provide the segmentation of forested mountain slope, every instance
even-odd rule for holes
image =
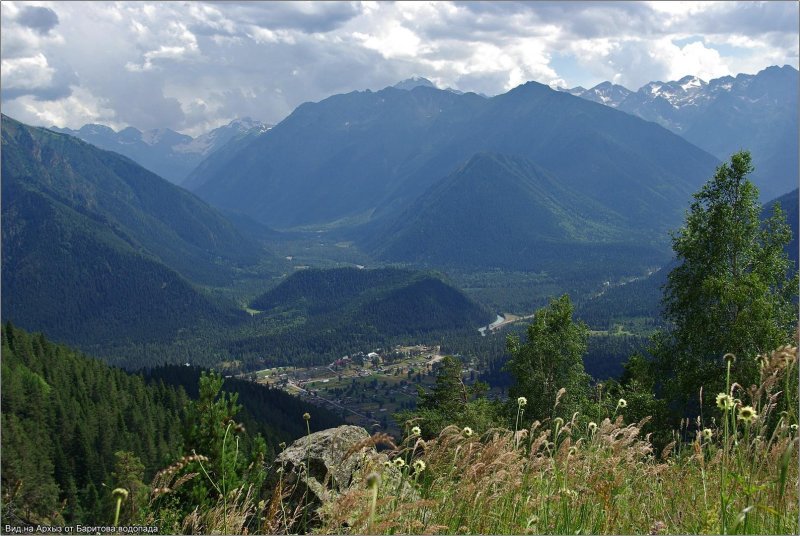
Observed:
[[[439,339],[449,332],[475,332],[477,328],[491,320],[491,313],[439,278],[426,273],[390,268],[367,270],[350,268],[304,270],[292,275],[274,289],[255,299],[250,306],[263,312],[265,316],[283,319],[280,327],[272,330],[259,329],[257,333],[231,343],[231,353],[249,357],[250,366],[283,364],[326,363],[343,355],[402,341],[421,343],[430,338]]]
[[[30,334],[7,323],[2,330],[2,386],[3,522],[15,524],[110,523],[113,510],[110,490],[119,484],[138,494],[125,479],[137,474],[136,464],[141,463],[138,478],[148,484],[157,470],[163,469],[199,446],[186,443],[192,435],[189,417],[193,400],[197,399],[201,368],[179,366],[159,367],[142,376],[111,367],[64,346],[54,344],[40,334]],[[247,426],[239,444],[242,457],[252,445],[251,441],[258,433],[266,440],[268,460],[273,458],[281,441],[289,442],[307,433],[304,412],[312,412],[314,429],[341,425],[341,418],[323,409],[314,407],[284,392],[241,380],[227,379],[223,385],[224,392],[237,393],[243,410],[235,417]],[[126,467],[130,474],[121,475],[120,467]]]
[[[174,336],[178,330],[206,321],[225,324],[234,314],[211,302],[193,283],[226,283],[238,267],[256,261],[263,252],[207,204],[117,154],[100,150],[73,137],[23,125],[3,115],[2,122],[2,307],[4,317],[28,329],[41,330],[54,339],[83,345],[106,342],[163,340]]]
[[[455,172],[432,187],[391,223],[365,241],[366,248],[386,260],[400,260],[444,266],[517,269],[553,272],[585,272],[593,264],[598,272],[620,270],[624,262],[630,270],[642,270],[667,258],[647,228],[630,212],[612,209],[585,191],[571,188],[562,180],[524,158],[484,153],[475,156]]]

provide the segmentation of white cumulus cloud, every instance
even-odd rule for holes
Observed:
[[[742,72],[754,73],[772,64],[797,65],[798,3],[792,2],[320,2],[2,2],[2,108],[25,123],[78,127],[91,121],[146,129],[164,126],[195,135],[238,117],[249,116],[275,124],[304,101],[320,100],[332,94],[368,88],[376,90],[413,75],[425,76],[441,86],[493,95],[530,80],[558,86],[591,86],[606,79],[635,89],[652,80],[668,80],[691,74],[707,79]]]

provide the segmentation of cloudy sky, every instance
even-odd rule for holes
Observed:
[[[243,115],[276,124],[302,102],[320,100],[332,94],[367,89],[376,90],[413,75],[425,76],[440,86],[495,95],[532,79],[550,85],[590,87],[607,79],[635,90],[650,80],[674,80],[691,73],[706,80],[730,74],[755,73],[771,64],[798,66],[798,2],[398,2],[22,2],[2,1],[2,112],[33,125],[79,127],[92,121],[118,128],[133,126],[144,129],[168,127],[194,136]]]

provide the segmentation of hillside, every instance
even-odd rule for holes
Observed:
[[[19,488],[12,503],[4,494],[3,522],[17,524],[21,522],[57,524],[105,519],[107,498],[102,487],[104,481],[111,485],[116,451],[129,451],[140,460],[148,480],[155,471],[168,464],[182,446],[180,427],[188,400],[184,392],[157,384],[147,385],[141,377],[128,374],[81,355],[68,347],[53,345],[41,335],[32,335],[6,324],[2,332],[2,446],[3,460],[2,483],[4,491]]]
[[[196,193],[218,207],[240,211],[272,227],[361,223],[399,214],[425,191],[477,153],[486,151],[526,157],[554,173],[569,188],[584,192],[613,209],[629,212],[652,229],[665,230],[678,222],[691,192],[713,173],[716,159],[657,125],[536,83],[528,83],[489,100],[471,93],[463,94],[421,86],[408,90],[390,88],[332,96],[320,102],[303,104],[267,134],[238,145],[229,144],[225,155],[211,155],[186,182],[198,185]]]
[[[662,312],[661,302],[663,287],[667,282],[667,275],[676,266],[674,258],[670,263],[646,277],[606,289],[603,293],[583,301],[577,308],[576,315],[594,328],[603,329],[617,321],[629,320],[631,317],[650,318],[656,323]],[[776,203],[780,204],[792,233],[792,240],[784,250],[797,269],[798,263],[798,190],[797,189],[765,204],[761,214],[762,221],[772,215],[772,206]]]
[[[249,307],[262,311],[263,316],[282,319],[279,327],[268,330],[262,327],[254,334],[231,342],[231,354],[258,357],[250,360],[250,365],[328,363],[330,359],[403,340],[422,343],[427,339],[439,340],[444,333],[458,331],[474,332],[476,328],[491,319],[491,314],[459,291],[434,276],[423,273],[389,268],[370,270],[359,270],[350,267],[324,270],[312,269],[297,272],[272,290],[253,300]]]
[[[500,268],[550,272],[558,270],[585,271],[592,264],[598,271],[609,270],[618,271],[624,263],[631,271],[641,270],[666,258],[659,248],[649,245],[651,238],[636,225],[640,222],[629,213],[615,211],[583,192],[572,189],[563,181],[524,158],[484,153],[475,156],[450,176],[434,185],[389,225],[366,241],[366,247],[380,258],[391,261],[401,260],[438,265],[479,268]]]
[[[169,340],[182,328],[205,322],[225,322],[227,315],[176,272],[135,247],[126,235],[116,233],[105,223],[75,210],[46,194],[15,184],[4,175],[3,188],[2,279],[2,309],[4,317],[27,329],[43,331],[56,340],[84,346],[94,344]]]
[[[220,284],[230,280],[236,268],[257,261],[262,252],[210,206],[123,157],[100,150],[72,137],[26,126],[3,115],[2,122],[2,245],[3,263],[2,314],[25,328],[41,330],[57,340],[84,345],[106,342],[163,340],[173,337],[178,330],[208,321],[225,323],[230,315],[212,302],[191,283]]]
[[[129,452],[143,464],[141,478],[148,483],[157,470],[164,468],[197,445],[187,444],[190,404],[199,397],[198,386],[202,370],[196,367],[161,367],[141,375],[128,373],[87,357],[68,347],[53,344],[40,334],[31,334],[7,324],[2,329],[2,380],[3,460],[2,485],[5,490],[17,489],[13,502],[4,494],[3,521],[15,524],[20,521],[62,523],[97,522],[108,519],[108,488],[122,483],[114,473],[118,450]],[[243,409],[236,417],[245,424],[248,434],[241,441],[242,450],[250,450],[253,436],[261,433],[267,444],[267,458],[275,455],[281,441],[291,441],[306,434],[303,412],[313,411],[315,427],[335,426],[343,423],[339,417],[283,392],[245,381],[229,379],[223,384],[223,391],[237,394]]]
[[[27,189],[49,195],[69,207],[105,222],[118,233],[127,235],[131,241],[183,275],[200,283],[219,283],[229,277],[229,266],[255,263],[261,253],[255,245],[240,235],[236,228],[215,210],[188,192],[171,184],[129,160],[114,153],[100,150],[73,137],[23,125],[4,115],[2,121],[3,145],[3,182],[23,186]]]

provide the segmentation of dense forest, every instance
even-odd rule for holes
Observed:
[[[170,464],[182,448],[181,424],[189,401],[184,391],[158,383],[147,384],[143,379],[84,356],[64,346],[52,344],[41,334],[29,334],[6,323],[2,333],[2,382],[3,522],[31,522],[68,523],[106,518],[103,512],[110,498],[102,483],[112,483],[118,452],[125,452],[137,458],[150,478],[160,468]]]
[[[230,353],[239,357],[248,369],[268,366],[321,364],[348,354],[401,343],[439,343],[453,334],[466,333],[475,334],[477,329],[491,318],[491,314],[458,290],[432,275],[421,272],[388,268],[369,270],[340,268],[325,270],[304,270],[292,275],[275,288],[254,300],[250,307],[261,311],[272,320],[254,318],[251,330],[253,334],[240,337],[230,343]],[[268,321],[272,329],[266,329]]]
[[[51,343],[42,334],[30,334],[7,323],[2,330],[2,384],[3,524],[49,523],[54,524],[110,521],[111,489],[118,485],[130,486],[121,480],[133,474],[137,482],[149,482],[157,472],[196,449],[200,453],[203,446],[193,431],[198,415],[201,379],[207,374],[197,367],[159,367],[139,376],[113,368],[64,346]],[[235,393],[229,406],[235,409],[237,397],[243,407],[232,415],[244,428],[239,445],[244,458],[252,450],[262,449],[262,458],[272,460],[280,442],[289,442],[305,433],[306,425],[301,416],[306,412],[313,412],[315,428],[335,426],[342,422],[338,417],[321,408],[315,408],[286,393],[241,380],[226,379],[222,393],[213,393],[212,400],[226,400],[224,392]]]

